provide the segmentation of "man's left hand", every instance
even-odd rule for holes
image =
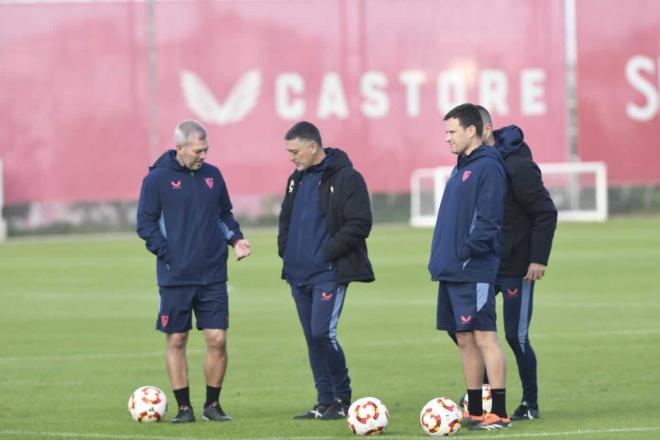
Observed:
[[[538,263],[530,263],[528,269],[526,276],[523,278],[529,282],[541,280],[543,277],[545,272],[546,266],[542,264]]]
[[[248,256],[251,255],[250,245],[247,239],[240,239],[234,245],[234,249],[236,254],[237,262]]]

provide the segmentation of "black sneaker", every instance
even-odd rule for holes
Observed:
[[[539,418],[540,416],[538,407],[531,407],[526,401],[522,401],[520,405],[514,412],[511,416],[511,420],[533,420]]]
[[[220,422],[229,421],[233,420],[231,416],[225,414],[219,402],[215,401],[208,405],[204,409],[202,418],[206,421],[215,421]]]
[[[348,411],[349,405],[339,399],[337,399],[331,403],[321,417],[320,416],[321,420],[337,420],[346,418],[346,415]]]
[[[171,421],[171,423],[188,423],[195,422],[195,418],[194,413],[192,408],[184,405],[180,407],[177,414]]]
[[[316,404],[313,408],[304,413],[296,415],[292,418],[297,420],[304,419],[320,419],[324,413],[328,409],[328,405],[324,404]]]

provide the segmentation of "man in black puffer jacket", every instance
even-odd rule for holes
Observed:
[[[531,420],[539,417],[537,390],[537,360],[530,343],[528,332],[532,316],[534,284],[544,276],[550,253],[557,220],[557,210],[542,180],[541,171],[534,161],[529,146],[525,143],[522,130],[514,125],[493,131],[491,116],[485,108],[478,106],[484,123],[484,141],[498,150],[503,159],[508,181],[508,188],[505,197],[500,263],[495,289],[502,293],[506,339],[515,354],[523,391],[521,404],[511,416],[511,420]]]
[[[297,170],[288,179],[279,218],[278,251],[284,262],[282,276],[289,283],[307,343],[310,362],[317,393],[317,402],[312,409],[293,418],[332,420],[345,418],[351,399],[350,380],[343,351],[336,338],[337,326],[348,283],[352,281],[370,282],[375,279],[367,253],[366,240],[373,224],[368,192],[364,179],[353,167],[346,153],[339,149],[323,148],[320,133],[312,123],[302,121],[294,125],[285,135],[286,149]]]

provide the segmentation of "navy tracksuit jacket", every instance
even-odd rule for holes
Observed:
[[[460,155],[446,185],[438,215],[433,238],[430,261],[428,267],[432,279],[456,282],[473,282],[493,284],[497,274],[499,262],[500,236],[503,212],[503,202],[507,184],[501,156],[494,148],[483,145],[474,150],[469,156]]]
[[[244,237],[232,214],[232,207],[226,186],[222,175],[217,167],[204,163],[198,171],[192,171],[178,164],[175,150],[168,150],[156,161],[143,181],[138,207],[137,220],[137,233],[146,243],[147,249],[157,256],[158,286],[204,285],[227,281],[227,267],[228,245]]]

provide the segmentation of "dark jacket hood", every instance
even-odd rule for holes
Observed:
[[[181,171],[186,169],[180,165],[176,158],[176,150],[170,149],[165,152],[155,161],[153,165],[149,167],[150,171],[156,168],[168,168]]]
[[[349,158],[347,154],[342,150],[337,148],[324,148],[325,154],[326,152],[326,157],[320,166],[321,166],[323,170],[327,170],[328,172],[332,173],[344,167],[352,167],[352,163]]]
[[[526,144],[525,145],[523,132],[517,125],[510,125],[494,131],[493,135],[495,139],[495,143],[494,147],[499,151],[503,158],[505,158],[512,154],[521,154],[531,159],[531,152]]]

